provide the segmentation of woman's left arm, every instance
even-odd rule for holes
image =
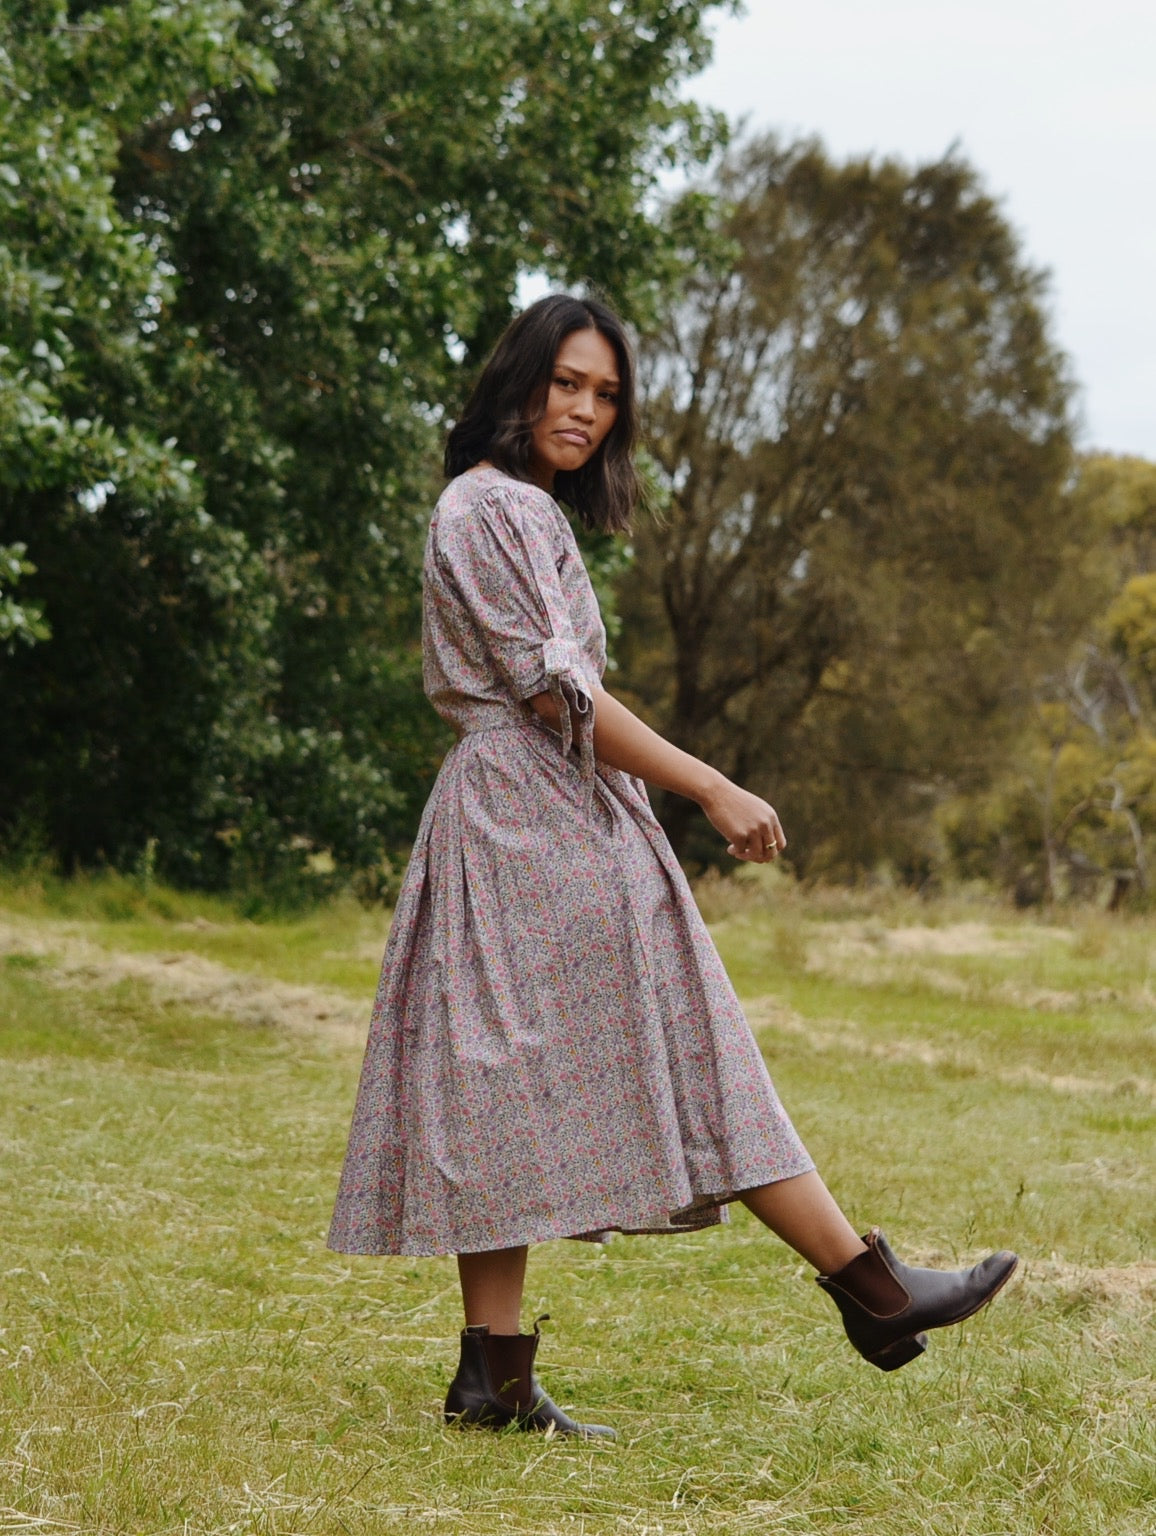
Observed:
[[[767,802],[734,784],[717,770],[665,740],[604,689],[594,687],[594,752],[598,760],[659,788],[694,799],[729,845],[727,851],[738,859],[766,863],[787,846],[777,814]],[[539,716],[556,730],[560,727],[557,706],[549,693],[539,693],[528,700]]]

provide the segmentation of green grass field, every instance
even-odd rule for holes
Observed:
[[[953,1264],[1006,1244],[1024,1255],[1021,1273],[988,1313],[938,1336],[923,1359],[887,1377],[856,1357],[807,1269],[739,1208],[727,1228],[692,1236],[544,1245],[532,1255],[526,1316],[550,1312],[539,1364],[556,1399],[620,1430],[614,1446],[445,1429],[439,1412],[461,1325],[452,1260],[348,1260],[323,1247],[386,922],[342,905],[291,921],[242,922],[223,904],[140,891],[123,881],[0,887],[0,1083],[3,1201],[0,1337],[0,1532],[368,1536],[372,1533],[855,1533],[860,1536],[1141,1536],[1156,1529],[1156,921],[1062,913],[1050,924],[990,906],[796,894],[785,883],[751,881],[739,888],[703,887],[702,902],[784,1098],[831,1185],[860,1224],[880,1223],[905,1257]]]

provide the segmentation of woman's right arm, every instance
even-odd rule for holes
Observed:
[[[594,707],[594,752],[598,760],[655,786],[687,797],[698,803],[716,829],[728,842],[728,852],[738,859],[755,862],[770,862],[787,844],[777,814],[767,802],[732,783],[718,771],[665,740],[604,689],[593,689]],[[549,693],[540,693],[528,701],[546,723],[559,728],[557,708]]]

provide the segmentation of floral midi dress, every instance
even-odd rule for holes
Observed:
[[[606,643],[598,606],[571,528],[548,493],[485,466],[453,479],[435,507],[425,556],[423,645],[425,692],[460,738],[447,754],[424,813],[389,935],[328,1244],[345,1253],[422,1255],[490,1250],[555,1238],[680,1231],[717,1223],[734,1192],[806,1172],[814,1166],[784,1111],[691,893],[640,782],[594,760],[592,732]],[[561,734],[544,724],[526,701],[547,690],[560,706]]]

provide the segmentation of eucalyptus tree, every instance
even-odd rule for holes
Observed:
[[[779,802],[800,868],[848,873],[887,857],[912,874],[929,856],[929,807],[955,786],[981,782],[1027,701],[1033,659],[1071,633],[1064,616],[1065,556],[1085,535],[1065,489],[1072,465],[1067,367],[1049,334],[1043,277],[1026,264],[1005,218],[958,155],[912,170],[891,161],[833,163],[818,145],[759,139],[732,153],[707,191],[720,209],[707,235],[686,238],[689,276],[643,350],[650,441],[670,503],[660,524],[640,524],[636,564],[623,585],[625,678],[636,699],[678,743]],[[684,854],[700,850],[691,806],[672,802],[663,810],[669,831]],[[671,230],[701,229],[702,188],[671,209]]]

